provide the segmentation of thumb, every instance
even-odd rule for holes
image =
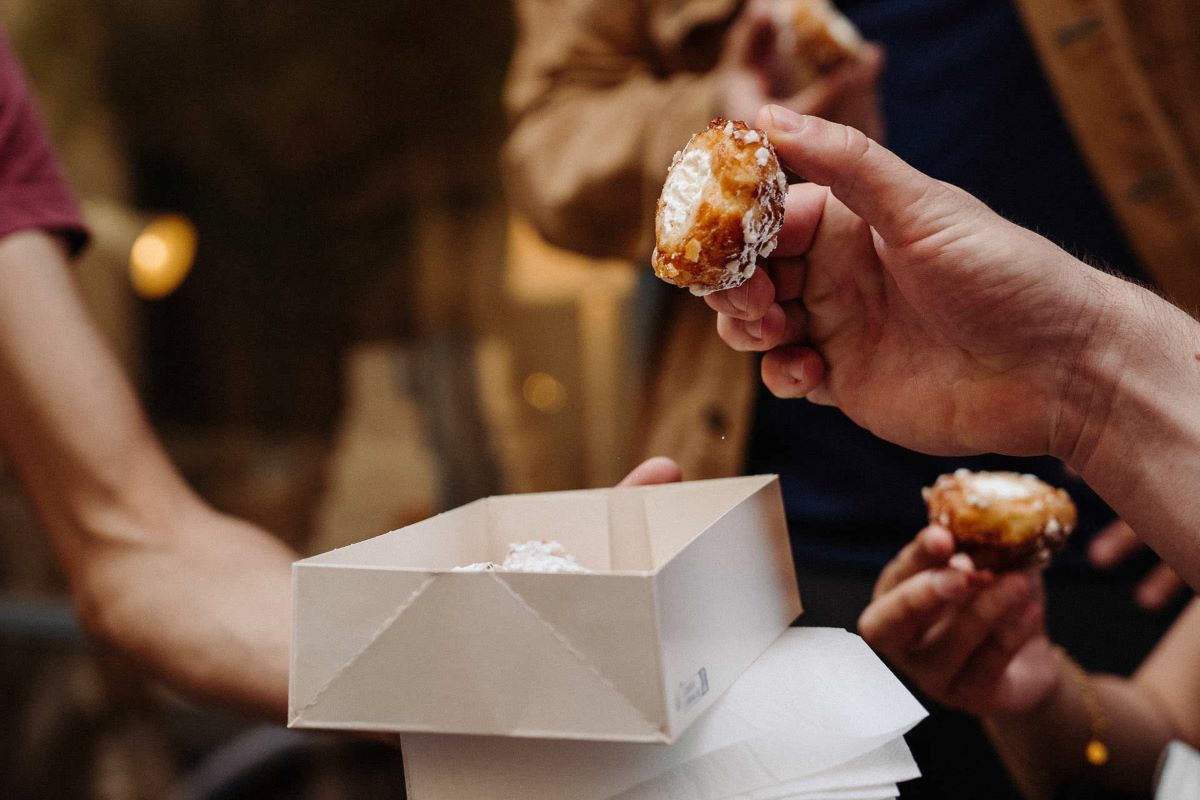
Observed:
[[[799,176],[819,185],[827,186],[838,199],[875,229],[890,246],[902,246],[946,228],[969,201],[969,196],[929,177],[911,167],[894,154],[855,129],[810,116],[802,116],[777,105],[769,105],[759,113],[758,126],[766,131],[782,162]]]
[[[682,474],[679,466],[674,461],[667,457],[657,456],[644,461],[632,470],[617,486],[624,487],[653,485],[678,482],[682,480]]]

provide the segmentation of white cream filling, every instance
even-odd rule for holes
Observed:
[[[670,240],[692,225],[702,198],[704,188],[713,178],[710,153],[706,150],[697,148],[686,152],[670,171],[662,193],[663,206],[661,218],[663,235]]]
[[[963,482],[964,497],[969,504],[977,508],[988,508],[992,502],[1029,499],[1038,491],[1038,485],[1031,476],[994,473],[972,473],[964,468],[955,471],[955,476]]]
[[[977,493],[996,500],[1014,500],[1028,498],[1034,494],[1034,489],[1025,481],[1012,477],[1000,475],[976,475],[971,479],[970,484],[972,490]]]

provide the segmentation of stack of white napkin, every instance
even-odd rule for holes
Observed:
[[[719,800],[881,800],[898,796],[897,784],[920,775],[902,736],[926,715],[924,709],[859,637],[839,629],[797,628],[788,630],[672,745],[637,744],[440,735],[403,735],[402,744],[410,800]]]

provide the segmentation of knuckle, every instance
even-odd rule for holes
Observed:
[[[851,161],[858,162],[864,159],[868,154],[872,146],[871,140],[863,133],[855,128],[847,126],[842,126],[841,130],[843,138],[842,146],[844,153]]]

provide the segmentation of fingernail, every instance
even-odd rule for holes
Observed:
[[[806,379],[806,373],[803,360],[790,363],[787,368],[787,372],[789,376],[795,383],[800,384],[804,383]]]
[[[804,120],[803,116],[787,108],[772,104],[767,108],[771,128],[778,132],[786,133],[798,131]]]
[[[966,553],[956,553],[949,559],[948,564],[951,567],[966,572],[974,572],[974,565],[970,557]]]
[[[748,305],[747,298],[748,293],[746,288],[744,286],[736,288],[729,293],[728,298],[731,305],[739,312],[745,313]]]
[[[756,341],[761,341],[762,337],[762,329],[763,323],[762,319],[747,321],[744,328],[747,334]]]

